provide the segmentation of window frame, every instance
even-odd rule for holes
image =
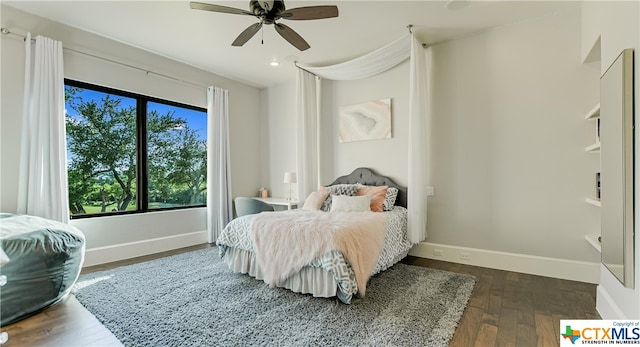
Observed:
[[[136,210],[130,211],[110,211],[102,213],[84,214],[74,215],[70,213],[70,219],[76,219],[93,218],[120,215],[142,214],[152,212],[157,212],[198,208],[206,207],[206,199],[203,204],[184,206],[178,206],[149,209],[148,173],[147,124],[147,103],[150,102],[188,109],[207,113],[207,109],[191,105],[150,96],[117,89],[66,78],[64,80],[64,87],[68,86],[92,90],[117,96],[131,98],[136,100],[136,164],[137,168],[136,173]]]

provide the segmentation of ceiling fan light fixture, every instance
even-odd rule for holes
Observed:
[[[260,6],[267,12],[273,9],[274,1],[272,0],[260,0],[259,3]]]

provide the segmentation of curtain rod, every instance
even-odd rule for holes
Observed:
[[[408,30],[411,35],[413,34],[413,30],[412,30],[414,26],[413,24],[409,24],[408,26],[407,24],[407,28]],[[427,48],[428,46],[428,44],[427,43],[423,43],[420,45],[424,48]]]
[[[294,66],[295,66],[300,69],[311,74],[316,77],[321,78],[321,77],[314,73],[298,65],[298,61],[294,61]]]
[[[16,33],[15,33],[11,31],[7,28],[2,27],[1,29],[0,27],[0,33],[3,35],[12,35],[18,38],[20,38],[24,40],[22,41],[26,41],[26,37],[27,36]],[[32,43],[36,41],[32,37],[31,41]]]
[[[75,53],[87,56],[105,61],[140,71],[144,72],[148,75],[150,74],[154,75],[182,83],[200,88],[206,88],[209,86],[204,86],[199,84],[187,81],[168,75],[141,68],[133,65],[121,62],[89,53],[66,47],[63,46],[63,50],[69,51]],[[13,32],[7,28],[3,27],[0,30],[0,34],[9,36],[10,35],[26,40],[26,36],[25,35]],[[31,43],[35,42],[35,38],[31,38]]]

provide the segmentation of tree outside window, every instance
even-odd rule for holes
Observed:
[[[176,107],[149,102],[148,107],[148,120],[147,124],[148,134],[148,167],[149,187],[148,202],[150,208],[160,208],[164,207],[206,204],[206,158],[207,154],[206,131],[206,112],[204,116],[199,111],[187,110]]]
[[[180,208],[206,205],[206,158],[207,154],[206,129],[206,111],[202,109],[72,81],[66,80],[65,94],[69,195],[69,210],[73,217]]]

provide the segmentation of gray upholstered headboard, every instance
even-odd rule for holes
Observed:
[[[379,175],[370,169],[366,168],[358,168],[348,175],[338,177],[331,185],[342,184],[354,184],[359,183],[365,185],[379,186],[386,185],[390,187],[394,187],[399,190],[395,205],[407,207],[407,188],[399,185],[389,177]]]

